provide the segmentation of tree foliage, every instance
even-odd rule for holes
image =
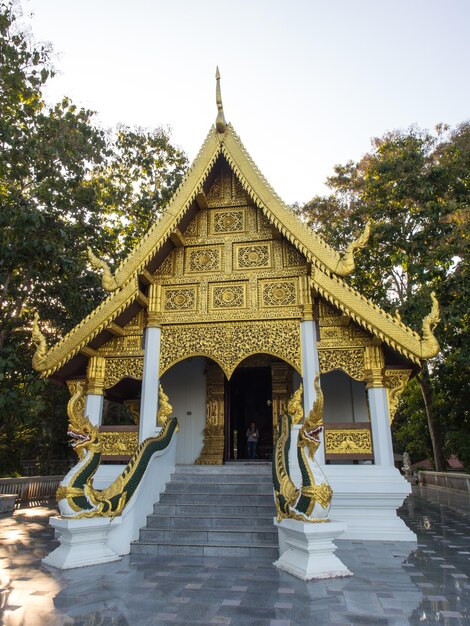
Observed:
[[[327,181],[332,193],[326,197],[315,197],[299,211],[312,227],[318,229],[331,244],[342,249],[369,219],[373,225],[369,245],[356,257],[356,270],[349,280],[364,294],[390,312],[397,311],[405,322],[419,332],[422,319],[429,311],[431,291],[435,291],[440,302],[442,321],[436,332],[442,350],[439,356],[421,370],[416,379],[427,402],[426,410],[429,432],[425,437],[420,426],[425,408],[414,393],[404,394],[401,411],[406,418],[397,420],[396,439],[404,449],[423,452],[432,444],[436,468],[444,468],[445,454],[456,453],[470,466],[467,441],[470,427],[468,388],[468,302],[470,285],[468,279],[470,166],[470,123],[464,123],[452,130],[441,124],[433,134],[413,127],[406,131],[394,131],[372,141],[372,148],[359,162],[336,166],[333,175]],[[421,438],[419,444],[413,436]]]
[[[66,97],[51,106],[44,101],[43,87],[54,76],[49,47],[35,43],[20,24],[18,4],[0,1],[0,397],[0,472],[20,470],[22,456],[53,448],[55,439],[54,420],[65,419],[65,395],[32,374],[30,331],[34,310],[44,320],[49,343],[53,343],[94,308],[103,296],[99,279],[89,268],[85,251],[89,244],[99,256],[107,256],[111,263],[122,259],[160,212],[180,181],[187,163],[184,153],[171,144],[168,132],[161,127],[150,131],[122,126],[114,130],[106,130],[97,125],[94,112],[76,106]]]

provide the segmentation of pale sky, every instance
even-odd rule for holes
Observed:
[[[143,127],[170,126],[173,140],[193,159],[216,116],[214,68],[219,64],[225,113],[264,175],[286,202],[305,202],[317,193],[325,193],[324,181],[336,164],[359,159],[370,147],[370,139],[394,128],[408,128],[412,123],[432,130],[439,121],[454,125],[470,117],[470,0],[230,0],[23,0],[24,12],[33,12],[32,29],[36,39],[50,41],[56,53],[55,64],[60,73],[46,92],[52,102],[67,94],[78,104],[98,111],[100,123],[108,127],[119,122]]]

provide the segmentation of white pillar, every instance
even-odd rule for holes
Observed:
[[[103,399],[103,394],[93,394],[89,393],[86,395],[85,406],[85,416],[87,416],[92,424],[99,427],[102,423]]]
[[[386,388],[382,387],[369,387],[367,391],[368,395],[371,426],[374,457],[374,461],[375,465],[394,466],[394,461],[388,403],[387,392]]]
[[[156,420],[158,405],[159,377],[160,346],[161,342],[161,328],[156,326],[146,327],[145,333],[144,352],[144,359],[139,426],[139,443],[149,436],[154,435],[157,430],[157,425]]]
[[[301,325],[302,359],[302,381],[303,387],[304,411],[306,417],[312,408],[316,398],[316,394],[314,386],[314,381],[316,374],[320,372],[317,344],[317,334],[315,321],[311,320],[302,320]],[[314,457],[320,465],[325,464],[325,456],[323,435],[321,438],[321,443]]]

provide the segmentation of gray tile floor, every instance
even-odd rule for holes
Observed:
[[[44,569],[39,560],[55,546],[52,534],[45,521],[46,510],[34,509],[0,520],[0,569],[12,579],[13,589],[2,622],[8,626],[162,626],[178,624],[228,624],[232,626],[343,626],[351,625],[398,626],[436,624],[443,626],[470,626],[470,498],[431,489],[416,488],[400,511],[400,515],[418,535],[418,549],[410,543],[339,541],[337,554],[355,575],[351,578],[305,583],[272,567],[271,561],[220,558],[154,557],[126,557],[112,564],[60,572]]]

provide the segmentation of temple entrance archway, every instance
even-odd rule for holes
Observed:
[[[271,368],[267,366],[261,367],[239,367],[225,385],[225,460],[242,459],[248,458],[246,432],[252,421],[256,423],[259,434],[259,439],[257,447],[257,459],[271,459],[273,444],[273,430],[272,383]]]

